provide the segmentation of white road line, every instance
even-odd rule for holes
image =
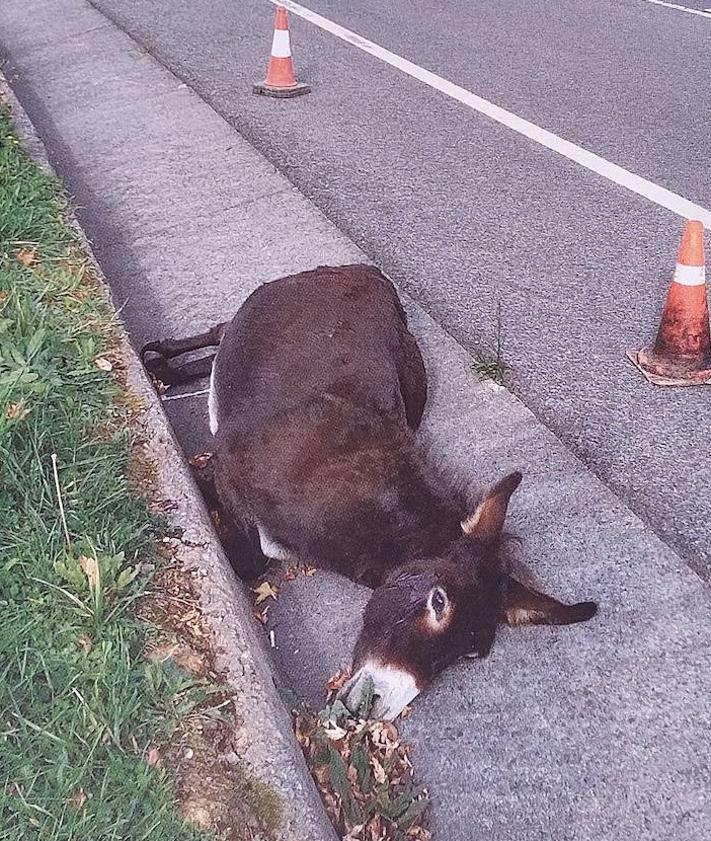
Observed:
[[[695,15],[711,19],[711,10],[700,10],[687,7],[680,4],[673,3],[666,0],[644,0],[646,2]]]
[[[711,230],[711,211],[682,197],[534,124],[431,72],[291,0],[269,0],[274,4],[283,6],[296,15],[440,92],[485,115],[497,122],[597,174],[685,218],[701,220],[706,228]]]

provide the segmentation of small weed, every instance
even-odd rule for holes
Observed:
[[[499,384],[503,383],[505,367],[502,361],[497,359],[492,360],[482,359],[477,359],[472,366],[472,370],[480,380],[491,380]]]
[[[496,344],[495,353],[491,356],[480,356],[472,365],[472,370],[480,380],[491,380],[499,384],[503,384],[506,368],[502,354],[502,332],[501,303],[497,303],[497,321]]]
[[[395,726],[389,722],[367,720],[372,700],[372,686],[359,711],[359,718],[355,719],[340,701],[334,702],[316,715],[307,711],[298,712],[295,721],[295,732],[331,820],[341,836],[349,841],[363,841],[376,838],[385,841],[429,841],[432,835],[421,825],[429,802],[428,792],[413,781],[409,750],[400,740]]]

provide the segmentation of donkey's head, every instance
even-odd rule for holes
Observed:
[[[510,497],[521,481],[521,473],[515,472],[503,479],[487,493],[470,517],[463,521],[461,537],[453,542],[440,557],[415,560],[395,568],[373,594],[364,611],[362,631],[355,646],[352,677],[338,695],[349,709],[356,711],[370,685],[374,696],[372,716],[391,720],[445,667],[467,654],[487,656],[503,606],[506,574],[498,554],[498,545]]]

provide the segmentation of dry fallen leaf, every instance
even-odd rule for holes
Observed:
[[[83,808],[86,802],[87,796],[83,788],[78,788],[76,792],[73,795],[70,800],[71,804],[79,811]]]
[[[16,254],[18,262],[19,262],[26,267],[30,267],[36,264],[38,260],[37,250],[34,248],[29,249],[22,249]]]
[[[309,747],[314,727],[314,720],[303,714],[296,714],[294,722],[294,731],[296,739],[305,749]]]
[[[340,690],[351,676],[350,669],[346,668],[347,669],[341,669],[329,678],[325,684],[326,690],[330,693]]]
[[[95,359],[94,363],[97,368],[105,372],[109,372],[112,370],[113,366],[111,362],[107,357],[100,356]]]
[[[310,577],[316,573],[317,568],[306,564],[297,564],[288,566],[281,580],[288,581],[292,581],[299,575]]]
[[[337,741],[344,738],[347,734],[347,730],[335,724],[329,722],[324,725],[323,729],[328,738],[333,741]]]
[[[380,815],[376,814],[368,822],[366,827],[368,835],[363,837],[370,841],[383,841],[387,836],[387,830],[382,824],[382,820]]]
[[[261,624],[265,625],[268,620],[268,613],[270,605],[267,605],[260,611],[255,612],[255,617]]]
[[[431,841],[432,837],[431,833],[423,827],[419,825],[415,825],[406,830],[406,838],[412,841]]]
[[[378,783],[383,784],[387,781],[387,775],[382,765],[375,756],[370,756],[369,761],[372,768],[374,777]]]
[[[255,604],[258,605],[270,598],[276,600],[279,592],[279,588],[267,581],[264,581],[256,588],[251,591],[256,594]]]
[[[82,555],[79,559],[79,563],[87,578],[91,589],[93,590],[98,588],[100,584],[100,572],[98,563],[96,559],[92,557]]]
[[[77,640],[78,645],[85,653],[89,653],[92,649],[93,645],[91,638],[86,634],[82,634]]]
[[[384,721],[375,721],[371,726],[372,739],[374,743],[384,749],[388,753],[399,746],[397,729],[392,723]]]
[[[197,469],[204,469],[212,458],[214,453],[208,452],[202,452],[204,453],[197,454],[189,459],[189,464],[193,467]]]
[[[23,401],[18,401],[20,402],[10,404],[5,415],[7,420],[19,420],[25,417],[29,411]]]
[[[421,826],[429,800],[427,791],[415,785],[407,747],[400,742],[396,726],[389,722],[358,720],[334,712],[334,708],[328,707],[318,715],[307,711],[296,714],[294,722],[295,735],[305,755],[310,770],[327,812],[341,839],[357,841],[431,841],[431,834]],[[337,685],[344,675],[340,672],[332,680]],[[395,802],[402,804],[394,813],[391,808]],[[407,812],[406,823],[401,822]]]

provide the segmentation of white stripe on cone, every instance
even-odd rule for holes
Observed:
[[[275,29],[274,31],[271,55],[277,58],[284,58],[291,57],[289,31],[285,30]]]
[[[703,285],[705,282],[705,266],[691,266],[677,263],[673,279],[675,282],[685,286],[692,286]]]

